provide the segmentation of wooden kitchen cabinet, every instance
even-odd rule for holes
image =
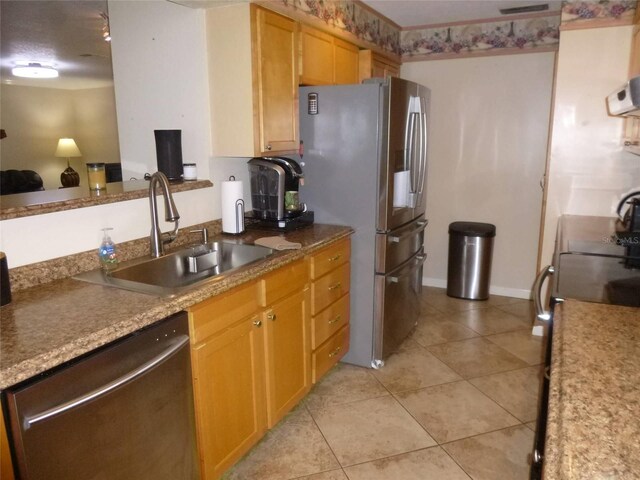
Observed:
[[[311,387],[311,353],[308,276],[305,264],[302,260],[264,276],[260,282],[260,304],[264,308],[261,317],[265,330],[266,372],[267,421],[270,429],[303,398]]]
[[[258,312],[256,284],[251,283],[201,303],[189,309],[192,350],[192,369],[201,475],[203,479],[217,479],[263,436],[267,428],[266,417],[264,331]]]
[[[369,78],[385,78],[389,76],[399,77],[400,71],[400,65],[397,63],[370,50],[360,50],[359,55],[359,81]]]
[[[315,253],[308,258],[311,286],[312,342],[312,382],[315,383],[325,374],[346,354],[349,348],[350,282],[350,239],[345,239]]]
[[[298,69],[297,26],[295,21],[252,4],[243,3],[207,10],[206,15],[207,47],[210,93],[213,155],[223,156],[248,157],[297,152],[299,140],[297,114]]]
[[[299,85],[308,85],[354,84],[358,83],[359,67],[358,47],[320,30],[301,23],[299,29],[300,60],[299,65]]]

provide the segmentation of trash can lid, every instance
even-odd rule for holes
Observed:
[[[494,237],[496,233],[496,228],[494,224],[471,222],[454,222],[449,225],[449,234],[480,237]]]

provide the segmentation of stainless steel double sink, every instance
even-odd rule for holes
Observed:
[[[207,282],[222,279],[224,274],[268,257],[273,254],[274,250],[260,246],[219,240],[170,253],[158,258],[145,258],[124,262],[116,269],[108,273],[98,270],[86,272],[72,277],[78,280],[154,295],[166,297],[174,296],[184,291],[201,285]]]

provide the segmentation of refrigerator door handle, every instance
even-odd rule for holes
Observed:
[[[404,170],[409,170],[411,173],[413,169],[413,145],[414,141],[415,121],[415,114],[409,111],[407,118],[407,122],[405,128],[404,163]],[[413,187],[413,177],[411,177],[411,187]]]
[[[388,238],[389,243],[400,243],[401,240],[414,235],[424,230],[428,224],[428,220],[423,220],[425,221],[420,221],[416,222],[417,228],[410,230],[405,232],[400,235],[390,236]]]
[[[428,131],[427,128],[427,107],[424,97],[420,97],[420,148],[419,171],[418,199],[418,203],[422,202],[422,198],[426,176],[427,164]]]
[[[412,275],[415,270],[423,265],[427,258],[427,254],[419,254],[414,256],[412,260],[418,260],[410,269],[406,270],[404,268],[398,269],[403,271],[403,272],[394,276],[388,276],[387,281],[391,283],[398,283],[401,278]]]

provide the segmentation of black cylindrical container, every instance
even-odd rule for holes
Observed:
[[[11,292],[7,261],[5,253],[0,251],[0,306],[3,306],[11,302]]]
[[[181,130],[154,130],[156,147],[158,170],[166,175],[169,181],[183,180],[183,166],[181,140]]]

